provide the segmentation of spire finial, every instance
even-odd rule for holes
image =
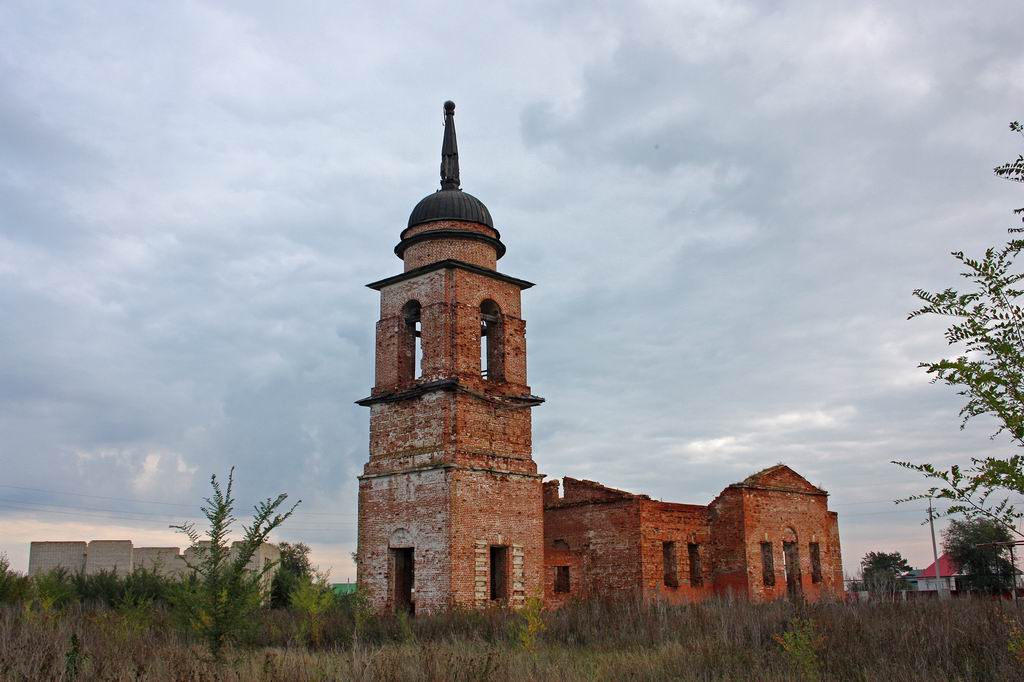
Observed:
[[[449,100],[444,103],[444,134],[442,148],[441,170],[441,190],[456,190],[460,188],[460,179],[457,143],[454,121],[455,103]]]

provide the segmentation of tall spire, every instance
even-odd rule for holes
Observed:
[[[449,100],[444,103],[444,132],[440,173],[442,190],[459,190],[460,184],[458,154],[456,135],[454,123],[454,117],[455,103]]]

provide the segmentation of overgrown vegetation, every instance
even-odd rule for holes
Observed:
[[[902,577],[912,569],[900,552],[890,552],[870,551],[864,555],[860,563],[862,577],[859,584],[851,587],[851,589],[863,589],[873,592],[889,593],[907,589],[907,583]]]
[[[257,551],[275,529],[291,516],[298,503],[284,514],[277,512],[288,496],[284,494],[263,501],[254,506],[253,522],[243,526],[242,540],[230,546],[228,540],[234,522],[233,473],[232,467],[226,488],[222,489],[215,476],[211,476],[212,495],[201,509],[210,526],[202,533],[191,523],[174,526],[189,538],[195,559],[185,561],[191,573],[190,579],[183,582],[174,594],[176,610],[203,639],[213,657],[219,659],[226,644],[241,638],[253,622],[253,617],[264,601],[263,583],[277,563],[250,566]]]
[[[1014,567],[1009,558],[1008,543],[1012,537],[1005,526],[986,518],[976,518],[961,520],[952,520],[943,533],[943,550],[956,562],[964,576],[960,581],[962,589],[966,589],[999,592],[1010,589],[1014,586]]]
[[[960,412],[962,428],[973,417],[986,415],[995,419],[998,428],[993,436],[1007,434],[1016,448],[1024,447],[1024,314],[1018,302],[1024,291],[1024,275],[1015,262],[1024,248],[1023,227],[1010,228],[1011,238],[1005,246],[989,248],[981,258],[971,258],[959,250],[951,254],[962,266],[961,276],[970,284],[966,293],[950,287],[938,293],[919,289],[912,293],[924,304],[908,317],[937,316],[953,320],[945,334],[948,344],[958,350],[958,356],[920,364],[936,381],[952,386],[966,401]],[[1010,532],[1022,538],[1024,533],[1015,526],[1023,516],[1011,501],[1011,494],[1024,495],[1024,455],[1014,454],[1004,457],[972,458],[969,464],[945,468],[929,463],[893,462],[899,465],[922,473],[936,484],[924,493],[908,499],[940,498],[952,503],[944,513],[972,518],[982,517],[1003,525]],[[1017,159],[997,166],[993,171],[998,177],[1024,184],[1024,155],[1018,154]],[[1024,126],[1015,121],[1010,124],[1011,131],[1024,136]],[[1024,219],[1024,207],[1013,210]]]
[[[883,603],[796,605],[786,602],[756,605],[726,599],[682,607],[628,600],[576,603],[554,612],[533,608],[523,611],[465,611],[403,619],[365,614],[357,597],[336,597],[318,616],[319,643],[314,648],[308,610],[259,608],[245,637],[225,645],[221,660],[195,654],[203,639],[191,629],[178,627],[173,605],[154,603],[144,609],[71,601],[45,614],[29,603],[0,606],[0,679],[7,680],[282,680],[560,680],[806,680],[1020,680],[1024,674],[1024,616],[1011,602],[983,598]]]
[[[271,605],[277,608],[286,607],[291,603],[292,593],[303,581],[314,579],[314,570],[310,557],[310,547],[304,543],[294,543],[282,542],[278,544],[281,556],[277,570],[273,578],[271,590]]]

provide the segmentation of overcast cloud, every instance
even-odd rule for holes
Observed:
[[[924,488],[922,480],[888,463],[892,458],[946,463],[1005,450],[984,422],[959,431],[956,395],[929,382],[915,364],[946,352],[939,322],[905,320],[914,287],[939,289],[957,282],[953,248],[976,252],[1003,239],[1021,189],[992,177],[991,168],[1020,151],[1006,124],[1024,114],[1024,59],[1018,34],[1024,15],[1019,2],[915,2],[423,3],[418,10],[406,3],[48,3],[36,1],[0,4],[0,549],[24,571],[31,539],[131,538],[140,543],[182,543],[165,526],[193,514],[211,475],[235,467],[242,504],[283,491],[305,502],[277,539],[308,542],[337,580],[353,577],[356,477],[367,456],[368,411],[352,404],[371,387],[377,295],[363,284],[402,271],[392,249],[414,203],[437,187],[443,100],[456,100],[463,187],[487,203],[509,249],[499,269],[539,284],[525,294],[531,386],[549,402],[534,411],[535,459],[547,475],[585,477],[668,500],[707,504],[725,485],[781,461],[832,492],[848,571],[868,549],[900,550],[918,567],[930,562],[930,543],[919,507],[889,501]]]

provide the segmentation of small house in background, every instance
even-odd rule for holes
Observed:
[[[963,576],[958,565],[948,554],[944,553],[938,558],[939,570],[939,576],[936,578],[935,562],[923,569],[916,569],[903,578],[910,585],[912,590],[921,591],[937,591],[941,589],[956,591],[957,587],[957,579]]]

